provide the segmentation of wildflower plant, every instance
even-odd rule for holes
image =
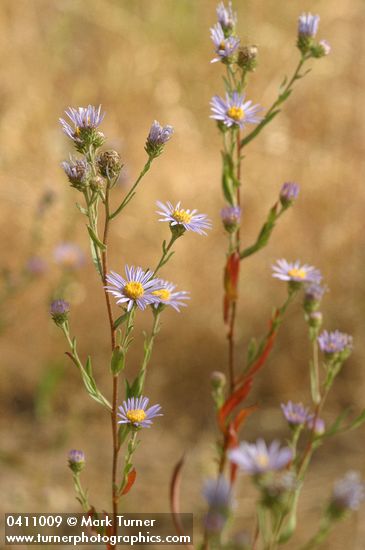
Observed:
[[[293,93],[296,84],[309,73],[308,63],[329,54],[332,49],[325,40],[317,41],[320,17],[306,12],[299,16],[296,40],[299,58],[292,76],[284,78],[277,96],[269,107],[262,106],[259,99],[250,97],[249,84],[257,67],[258,47],[243,44],[238,31],[238,19],[231,2],[227,5],[220,1],[216,9],[217,19],[210,31],[214,53],[213,66],[222,65],[224,89],[210,99],[211,115],[222,141],[222,203],[221,218],[227,239],[223,294],[223,319],[227,334],[227,375],[218,371],[212,372],[211,381],[218,431],[215,479],[211,479],[204,485],[203,492],[208,511],[204,516],[201,550],[244,548],[248,550],[274,550],[291,539],[296,531],[298,504],[312,457],[316,450],[335,434],[356,428],[365,421],[365,410],[346,425],[343,412],[335,422],[327,427],[323,415],[326,401],[336,379],[353,348],[352,337],[339,331],[319,333],[324,319],[319,307],[328,287],[322,284],[323,276],[317,268],[297,260],[279,259],[273,266],[273,278],[286,287],[286,299],[282,305],[274,309],[267,333],[258,341],[252,339],[248,345],[246,363],[238,353],[236,342],[239,283],[242,262],[268,245],[277,221],[298,201],[299,185],[291,180],[282,184],[278,195],[264,221],[253,244],[247,246],[242,236],[245,208],[242,193],[242,162],[247,156],[248,146],[279,114],[283,106]],[[256,376],[267,362],[288,308],[300,296],[311,349],[308,373],[309,391],[304,403],[281,403],[283,418],[288,424],[288,437],[285,443],[275,440],[267,444],[260,436],[254,444],[247,441],[239,442],[239,432],[248,416],[254,413],[257,405],[246,403]],[[315,548],[325,539],[335,522],[357,509],[364,498],[364,483],[356,472],[338,482],[324,510],[319,530],[301,550]],[[250,535],[245,534],[241,546],[229,531],[230,520],[234,520],[233,496],[239,472],[251,480],[259,494],[252,513],[256,523]],[[171,505],[174,512],[179,511],[177,494],[183,460],[175,467],[171,488]],[[170,223],[174,218],[172,205],[167,205],[161,213]]]
[[[145,144],[147,160],[136,181],[115,206],[111,193],[120,194],[120,188],[116,187],[122,168],[121,157],[117,151],[101,149],[107,139],[101,129],[105,114],[100,107],[89,105],[87,107],[69,108],[66,112],[66,118],[59,119],[63,130],[72,143],[78,155],[61,164],[72,189],[78,194],[77,208],[86,219],[91,255],[105,300],[110,336],[110,356],[111,398],[106,397],[99,389],[94,373],[91,355],[84,359],[79,355],[77,340],[72,335],[70,320],[73,307],[60,296],[51,303],[50,312],[55,323],[62,331],[69,346],[68,357],[80,373],[82,381],[89,396],[100,405],[111,419],[111,443],[112,463],[111,500],[113,514],[118,513],[120,499],[129,492],[136,480],[136,471],[133,465],[133,456],[136,451],[145,428],[151,428],[162,414],[161,404],[149,405],[149,398],[144,394],[148,364],[151,358],[154,342],[160,330],[160,318],[168,305],[178,312],[189,297],[187,291],[176,291],[176,285],[157,276],[174,254],[173,245],[187,230],[203,235],[212,226],[207,216],[190,209],[184,210],[179,203],[174,207],[169,202],[165,205],[159,202],[161,220],[169,223],[170,239],[163,242],[161,256],[154,269],[125,264],[124,273],[109,268],[110,239],[113,222],[120,216],[132,200],[142,179],[149,170],[154,160],[162,154],[173,133],[172,126],[162,126],[155,120],[151,126]],[[128,352],[132,343],[136,315],[149,315],[152,320],[152,331],[145,335],[143,360],[137,376],[132,380],[128,371]],[[69,455],[69,466],[72,471],[77,497],[85,512],[96,513],[96,509],[90,505],[88,493],[81,485],[80,475],[85,465],[85,457],[82,451],[72,450]],[[64,243],[55,250],[55,259],[67,268],[76,268],[83,260],[77,248],[69,243]],[[123,396],[120,384],[122,377],[125,390]],[[120,456],[125,446],[124,462]]]

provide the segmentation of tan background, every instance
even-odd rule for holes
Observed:
[[[64,341],[46,314],[50,297],[60,280],[60,269],[52,263],[52,250],[60,241],[73,239],[87,252],[86,232],[74,206],[77,193],[69,188],[58,164],[67,156],[71,146],[59,128],[58,118],[68,105],[102,104],[107,113],[103,128],[111,146],[119,150],[126,165],[123,185],[129,186],[145,161],[144,141],[153,118],[174,125],[176,132],[162,157],[157,160],[135,199],[112,229],[111,268],[121,272],[125,263],[153,266],[159,254],[161,241],[169,234],[166,225],[156,223],[155,200],[181,200],[186,207],[195,207],[211,216],[215,228],[206,239],[190,233],[177,243],[177,254],[162,274],[193,294],[191,302],[183,313],[167,312],[151,365],[148,394],[163,405],[165,415],[143,438],[143,449],[137,457],[138,483],[125,504],[130,509],[167,511],[168,482],[172,466],[186,448],[190,450],[183,493],[183,510],[199,512],[203,509],[200,493],[201,478],[214,471],[212,444],[214,425],[209,389],[209,372],[225,368],[225,339],[221,316],[221,286],[225,239],[218,214],[221,207],[219,137],[209,116],[209,100],[214,93],[222,93],[221,67],[208,62],[213,56],[208,27],[215,22],[215,1],[173,0],[16,0],[2,0],[0,7],[0,88],[1,266],[18,273],[29,256],[29,236],[40,195],[50,188],[58,198],[45,217],[41,254],[50,264],[47,274],[13,295],[2,306],[1,316],[7,321],[1,336],[2,505],[5,511],[51,511],[77,510],[65,457],[69,447],[84,448],[89,462],[84,478],[90,489],[91,501],[101,508],[109,508],[109,419],[86,397],[74,368],[63,359]],[[364,9],[363,0],[283,2],[266,1],[238,3],[242,42],[259,45],[259,68],[249,83],[248,97],[268,108],[281,81],[295,66],[298,55],[295,49],[296,19],[301,10],[321,13],[320,36],[328,39],[334,50],[329,58],[311,62],[314,71],[299,83],[280,117],[249,147],[244,164],[244,243],[250,245],[284,181],[291,180],[301,183],[301,199],[279,224],[267,250],[243,264],[238,339],[241,362],[250,336],[264,332],[272,307],[283,302],[286,286],[272,279],[270,266],[278,257],[299,258],[320,268],[330,289],[323,306],[327,329],[338,328],[355,335],[355,352],[344,368],[324,416],[330,423],[344,406],[352,406],[355,415],[364,405],[365,378],[362,361],[364,353],[364,195]],[[291,310],[274,352],[254,391],[262,409],[249,421],[244,437],[252,440],[258,435],[285,438],[288,433],[278,408],[281,401],[291,399],[309,402],[307,364],[310,352],[299,304]],[[91,353],[100,385],[108,395],[108,337],[102,293],[90,262],[76,274],[71,290],[72,326],[83,354]],[[329,493],[333,478],[354,467],[364,472],[364,429],[335,439],[318,452],[302,503],[300,532],[292,550],[314,532],[325,496]],[[354,518],[341,526],[325,548],[365,548],[365,536]],[[237,528],[250,528],[252,495],[243,479],[244,494],[239,500],[241,520]],[[53,392],[41,391],[50,370],[61,375]],[[135,369],[141,353],[138,336],[131,354],[130,370]],[[122,187],[115,192],[116,204]]]

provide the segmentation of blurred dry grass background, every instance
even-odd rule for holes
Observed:
[[[172,465],[186,448],[190,450],[182,509],[201,511],[200,479],[213,471],[211,442],[214,428],[208,379],[210,371],[225,368],[225,338],[221,318],[221,285],[225,238],[218,219],[221,205],[219,137],[208,117],[210,96],[222,92],[221,67],[209,64],[212,52],[208,29],[215,19],[215,0],[87,0],[2,0],[0,7],[0,90],[1,266],[17,271],[24,264],[37,201],[45,190],[54,190],[58,199],[47,215],[41,255],[51,263],[48,274],[6,302],[6,311],[14,321],[1,334],[1,375],[2,507],[4,511],[50,511],[77,510],[64,458],[69,448],[82,447],[88,456],[88,467],[84,477],[90,487],[91,500],[108,509],[109,488],[102,468],[110,468],[109,422],[85,396],[77,375],[62,355],[66,346],[47,314],[49,297],[59,278],[59,269],[52,264],[52,250],[59,241],[73,239],[87,252],[86,230],[74,207],[76,193],[68,187],[59,165],[71,149],[57,122],[67,105],[102,104],[108,114],[103,125],[110,146],[120,151],[126,165],[123,185],[129,185],[144,163],[143,143],[153,118],[174,125],[176,133],[162,157],[156,161],[137,196],[114,227],[110,266],[120,272],[124,263],[154,265],[168,229],[155,216],[155,199],[177,201],[210,214],[215,227],[207,239],[189,234],[177,244],[177,253],[163,275],[192,293],[192,301],[183,313],[167,312],[152,360],[148,391],[152,399],[163,404],[165,416],[143,438],[143,451],[137,456],[138,482],[126,505],[130,509],[167,511],[167,488]],[[273,305],[281,304],[286,288],[271,278],[270,266],[276,258],[301,259],[322,269],[330,289],[323,306],[326,326],[354,334],[356,349],[343,371],[325,417],[329,423],[345,405],[357,411],[364,405],[365,374],[363,369],[365,285],[364,280],[364,82],[364,0],[335,3],[322,0],[285,1],[237,1],[242,41],[259,45],[259,68],[249,83],[248,96],[268,108],[284,75],[293,70],[297,57],[295,47],[296,19],[301,10],[321,13],[320,33],[334,48],[330,57],[311,63],[313,70],[297,87],[280,117],[248,148],[244,166],[244,244],[251,244],[283,181],[294,180],[301,184],[301,199],[279,224],[266,251],[243,264],[239,318],[238,348],[243,358],[249,336],[263,333]],[[290,312],[275,350],[254,391],[262,409],[248,422],[245,436],[285,437],[287,432],[278,408],[281,400],[307,400],[309,347],[299,305]],[[77,273],[72,294],[72,326],[82,353],[91,352],[100,385],[108,392],[108,338],[103,297],[90,263]],[[304,540],[314,531],[324,495],[329,492],[332,478],[351,467],[364,471],[364,429],[353,435],[338,437],[317,455],[301,509],[302,519],[298,540]],[[365,549],[365,535],[360,520],[352,519],[340,528],[325,548]],[[35,396],[48,368],[57,364],[63,370],[48,412],[36,415]],[[251,527],[250,506],[253,493],[246,482],[238,528]],[[131,356],[131,369],[135,368],[140,356],[137,337]]]

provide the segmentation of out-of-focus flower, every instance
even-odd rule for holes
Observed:
[[[309,430],[313,430],[315,435],[322,435],[325,431],[325,423],[323,419],[317,417],[316,419],[312,414],[308,419],[307,424],[307,426]]]
[[[238,206],[229,206],[221,209],[221,218],[224,226],[227,232],[231,233],[235,232],[240,225],[241,215],[241,208]]]
[[[129,424],[137,428],[146,427],[150,427],[152,423],[152,419],[158,416],[162,416],[161,410],[161,406],[158,404],[148,408],[149,398],[142,396],[136,398],[132,397],[123,402],[122,406],[119,407],[118,417],[121,419],[117,421],[120,424]]]
[[[67,320],[70,309],[70,304],[62,299],[57,299],[52,302],[50,308],[50,312],[52,317],[56,324],[60,326]]]
[[[281,408],[285,418],[288,422],[290,426],[294,426],[303,425],[309,420],[310,414],[308,408],[305,408],[302,403],[295,404],[290,401],[286,404],[281,404]]]
[[[68,463],[70,468],[73,472],[78,473],[84,468],[85,464],[85,456],[84,451],[72,449],[68,454]]]
[[[231,34],[234,29],[237,22],[237,15],[233,12],[232,8],[232,4],[230,1],[227,8],[225,7],[224,2],[220,2],[217,6],[216,11],[218,20],[222,28],[227,35]]]
[[[318,338],[318,341],[321,351],[330,356],[340,354],[345,351],[351,351],[353,346],[353,338],[349,334],[343,333],[338,330],[331,332],[324,330]]]
[[[322,48],[322,56],[326,56],[330,54],[331,50],[331,47],[328,41],[324,39],[319,42],[319,47]]]
[[[309,37],[313,38],[316,36],[318,29],[320,19],[320,15],[313,15],[310,13],[303,13],[298,20],[298,35],[301,37],[306,36],[304,37]]]
[[[81,191],[85,189],[90,173],[89,167],[87,163],[84,159],[75,159],[70,156],[70,161],[65,161],[61,163],[61,165],[67,176],[71,186]]]
[[[244,442],[238,447],[228,452],[230,461],[238,465],[243,470],[251,475],[262,474],[266,472],[280,470],[286,467],[292,459],[292,450],[288,447],[284,447],[280,448],[280,443],[275,440],[268,447],[263,439],[258,439],[255,445]]]
[[[182,301],[190,299],[189,293],[186,291],[175,291],[176,285],[170,282],[160,279],[156,279],[156,289],[152,291],[152,294],[157,297],[159,301],[153,307],[158,307],[161,305],[166,305],[170,306],[176,310],[176,311],[180,312],[179,308],[188,305]]]
[[[203,487],[203,495],[208,504],[209,509],[204,521],[206,529],[212,534],[215,533],[219,533],[223,528],[228,518],[232,502],[232,492],[231,487],[223,475],[220,475],[218,479],[210,479],[206,481]]]
[[[160,221],[169,223],[171,228],[177,226],[182,227],[186,230],[195,232],[199,234],[206,235],[206,230],[211,228],[211,222],[205,214],[198,214],[196,209],[192,210],[188,209],[186,210],[181,208],[181,201],[178,202],[175,207],[169,201],[165,204],[157,200],[157,205],[161,210],[156,212],[163,217],[158,220]]]
[[[257,114],[262,110],[262,107],[258,105],[253,105],[251,100],[245,102],[245,96],[235,91],[231,95],[227,93],[225,99],[219,96],[214,96],[210,103],[213,114],[209,117],[222,123],[229,128],[233,126],[244,128],[246,124],[250,123],[255,124],[261,121],[262,117]]]
[[[304,309],[309,313],[314,312],[319,306],[324,294],[328,290],[326,286],[322,286],[317,283],[310,283],[305,287],[304,300]]]
[[[47,269],[47,264],[44,259],[38,256],[32,256],[27,260],[26,265],[26,271],[30,274],[35,276],[40,275],[42,275]]]
[[[87,107],[80,107],[76,108],[70,107],[65,112],[65,113],[74,126],[72,126],[65,120],[61,117],[59,120],[66,135],[72,139],[78,145],[80,150],[85,146],[92,144],[96,147],[101,146],[104,140],[104,135],[100,132],[96,132],[96,128],[100,125],[104,118],[105,113],[101,111],[101,104],[98,108],[89,104]]]
[[[127,305],[127,311],[130,311],[134,305],[143,311],[148,305],[160,302],[158,296],[154,295],[153,291],[158,289],[158,279],[153,279],[153,272],[149,270],[145,271],[140,267],[136,267],[125,265],[126,278],[112,271],[106,275],[106,281],[110,284],[104,288],[116,298],[116,302],[119,306],[123,304]]]
[[[71,269],[77,269],[83,265],[85,260],[84,254],[78,245],[74,243],[66,242],[58,245],[54,250],[54,258],[57,264],[58,264],[64,268]]]
[[[213,42],[215,47],[215,51],[218,57],[211,60],[212,63],[221,61],[228,63],[232,60],[233,55],[237,52],[240,40],[236,37],[233,36],[225,37],[221,24],[217,23],[214,27],[210,29],[211,34],[211,38]]]
[[[283,207],[286,208],[292,205],[298,197],[299,193],[299,189],[300,189],[298,184],[294,182],[287,182],[285,183],[284,183],[280,191],[280,201]]]
[[[322,278],[320,271],[314,267],[306,264],[301,265],[298,260],[294,262],[289,262],[284,259],[279,259],[273,267],[273,277],[277,278],[284,281],[298,283],[319,283]]]
[[[349,511],[354,511],[358,510],[361,504],[365,499],[365,484],[362,480],[359,472],[353,471],[348,471],[344,477],[336,482],[333,489],[329,510],[330,514],[335,518],[340,516]]]
[[[165,144],[169,141],[173,134],[174,130],[172,126],[168,125],[162,127],[159,122],[155,120],[152,125],[149,132],[146,142],[145,146],[145,150],[150,157],[154,158],[160,155],[162,152]]]
[[[323,322],[323,314],[319,311],[311,311],[308,316],[307,321],[310,327],[314,329],[318,332]]]

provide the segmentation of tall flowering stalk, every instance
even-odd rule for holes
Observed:
[[[145,143],[147,160],[137,179],[121,200],[113,207],[112,194],[122,170],[121,156],[114,150],[101,150],[106,138],[100,128],[105,115],[101,108],[90,105],[86,107],[70,108],[66,111],[67,119],[60,119],[63,130],[73,143],[76,150],[81,156],[63,162],[62,166],[72,188],[76,190],[84,201],[76,206],[86,218],[91,254],[105,299],[110,336],[110,348],[111,400],[104,396],[98,388],[94,375],[90,355],[85,362],[79,355],[76,340],[71,334],[69,318],[70,305],[60,298],[51,303],[51,314],[54,321],[62,330],[71,350],[67,354],[79,371],[86,390],[90,397],[100,404],[110,416],[112,432],[112,466],[111,485],[113,514],[117,514],[120,498],[130,490],[136,480],[136,472],[133,466],[133,456],[139,443],[140,430],[151,427],[156,418],[163,414],[159,404],[149,406],[149,398],[144,395],[147,369],[151,356],[155,339],[160,329],[160,317],[169,305],[178,312],[189,297],[186,291],[176,291],[176,285],[157,277],[157,273],[165,266],[174,253],[172,249],[175,241],[188,231],[204,234],[211,226],[207,216],[190,209],[184,210],[179,203],[175,206],[158,203],[164,221],[168,221],[170,228],[170,241],[163,241],[161,257],[153,270],[126,265],[124,275],[109,269],[110,236],[112,223],[123,211],[132,200],[142,179],[149,170],[154,160],[161,155],[173,132],[172,126],[161,126],[157,121],[153,122]],[[132,381],[127,378],[127,354],[131,345],[136,315],[149,311],[153,320],[151,333],[145,336],[143,360],[137,377]],[[81,484],[80,473],[86,463],[83,452],[74,450],[69,454],[69,464],[72,471],[77,497],[85,511],[96,513],[95,508],[90,506],[87,495]],[[123,375],[126,389],[124,399],[120,401],[120,380]],[[120,457],[123,444],[127,444],[123,466]],[[116,534],[116,526],[114,522],[112,535]],[[115,306],[121,308],[118,315]],[[64,248],[59,253],[66,254]]]
[[[297,260],[291,263],[281,258],[273,267],[273,277],[287,283],[287,298],[282,306],[274,310],[267,333],[258,343],[254,340],[249,344],[245,368],[238,368],[235,339],[241,262],[267,245],[277,221],[296,200],[299,193],[299,186],[293,182],[287,182],[282,185],[278,198],[270,210],[254,244],[245,246],[241,237],[242,215],[244,208],[242,193],[242,160],[246,153],[246,148],[280,112],[282,106],[292,94],[295,83],[309,73],[304,68],[308,60],[327,56],[331,49],[327,41],[316,41],[320,17],[309,13],[299,16],[297,34],[297,46],[300,56],[293,74],[282,83],[278,96],[269,108],[265,109],[251,100],[247,92],[249,80],[257,65],[257,47],[242,44],[237,31],[237,17],[230,2],[227,7],[222,1],[217,7],[218,21],[210,31],[215,55],[211,63],[221,62],[224,68],[224,93],[211,98],[211,118],[215,120],[222,139],[222,190],[225,203],[220,215],[227,234],[227,247],[224,280],[223,318],[227,329],[228,348],[227,355],[228,388],[224,374],[216,371],[212,375],[212,391],[220,434],[217,478],[208,482],[203,491],[209,510],[205,517],[202,550],[237,548],[249,550],[275,550],[293,536],[297,521],[297,507],[308,468],[314,452],[330,437],[339,432],[356,428],[365,420],[364,411],[347,426],[343,426],[344,414],[328,430],[321,416],[329,393],[335,380],[352,350],[352,338],[338,331],[319,334],[322,322],[319,306],[326,289],[321,283],[322,276],[319,270]],[[261,437],[255,444],[244,442],[239,445],[238,432],[246,418],[255,410],[255,406],[242,406],[249,394],[256,375],[265,363],[271,351],[288,307],[295,298],[304,292],[303,309],[313,353],[309,366],[310,387],[313,409],[290,401],[280,407],[292,433],[287,445],[281,446],[277,440],[267,445]],[[256,525],[251,535],[244,535],[238,543],[223,534],[229,519],[233,514],[232,500],[238,469],[250,476],[260,495],[256,505]],[[334,523],[359,506],[364,497],[364,486],[358,474],[351,474],[336,485],[318,532],[304,548],[315,548],[326,537]],[[172,509],[177,511],[175,494],[182,462],[175,469],[172,484]],[[324,373],[321,369],[319,351],[324,353]]]

